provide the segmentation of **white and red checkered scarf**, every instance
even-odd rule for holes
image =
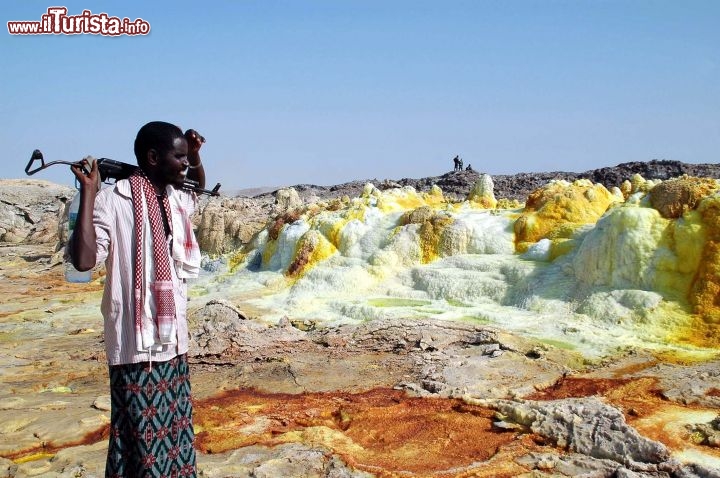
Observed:
[[[175,326],[176,312],[174,298],[174,288],[171,273],[168,243],[160,207],[164,208],[172,232],[171,212],[167,194],[163,193],[160,202],[152,184],[140,169],[129,177],[133,203],[136,246],[136,255],[134,275],[135,323],[137,347],[139,351],[155,350],[159,345],[175,342]],[[145,313],[146,266],[147,259],[145,228],[146,222],[149,222],[152,246],[152,262],[154,270],[154,281],[149,282],[154,302],[155,314],[154,320]]]

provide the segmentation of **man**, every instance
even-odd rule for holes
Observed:
[[[197,476],[192,421],[192,403],[187,360],[188,338],[186,315],[187,288],[185,279],[197,276],[201,256],[189,219],[195,207],[195,194],[182,189],[185,178],[197,181],[202,189],[205,184],[205,176],[199,152],[203,138],[192,129],[183,134],[178,127],[169,123],[154,121],[142,127],[136,137],[134,148],[139,169],[128,178],[98,192],[98,167],[94,163],[87,176],[80,165],[71,167],[81,187],[80,210],[68,251],[76,270],[88,270],[104,260],[107,273],[101,308],[104,319],[104,337],[109,368],[111,395],[111,424],[105,477],[122,477]]]

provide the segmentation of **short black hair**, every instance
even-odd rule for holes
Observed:
[[[151,149],[155,149],[160,155],[164,155],[173,148],[173,143],[176,138],[183,138],[184,136],[180,128],[170,123],[159,121],[153,121],[144,125],[138,132],[134,144],[134,151],[138,164],[141,168],[145,167],[147,159],[147,152]]]

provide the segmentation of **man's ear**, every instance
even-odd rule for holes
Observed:
[[[148,165],[153,167],[157,166],[158,162],[158,154],[157,150],[153,149],[149,149],[147,152],[147,157],[146,155]]]

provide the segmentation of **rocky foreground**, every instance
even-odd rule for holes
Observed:
[[[687,360],[631,349],[596,360],[553,343],[530,339],[487,325],[426,319],[386,319],[327,327],[315,321],[284,318],[272,323],[255,319],[259,311],[238,308],[235,302],[191,296],[191,351],[200,477],[466,477],[475,476],[720,477],[720,357]],[[66,284],[62,278],[57,229],[71,191],[45,183],[2,180],[0,186],[0,279],[0,344],[0,476],[103,476],[109,398],[98,307],[103,279],[84,285]],[[203,249],[216,255],[243,247],[268,223],[310,202],[356,195],[363,185],[352,183],[334,187],[301,186],[254,198],[225,198],[204,202],[196,221]],[[684,173],[717,178],[720,170],[713,165],[684,165],[675,161],[627,164],[583,174],[519,175],[513,178],[493,177],[496,197],[520,201],[550,179],[590,178],[611,188],[639,173],[646,179],[666,179]],[[465,171],[427,179],[374,182],[379,189],[411,185],[420,191],[439,184],[446,196],[466,196],[479,177],[475,172]]]

